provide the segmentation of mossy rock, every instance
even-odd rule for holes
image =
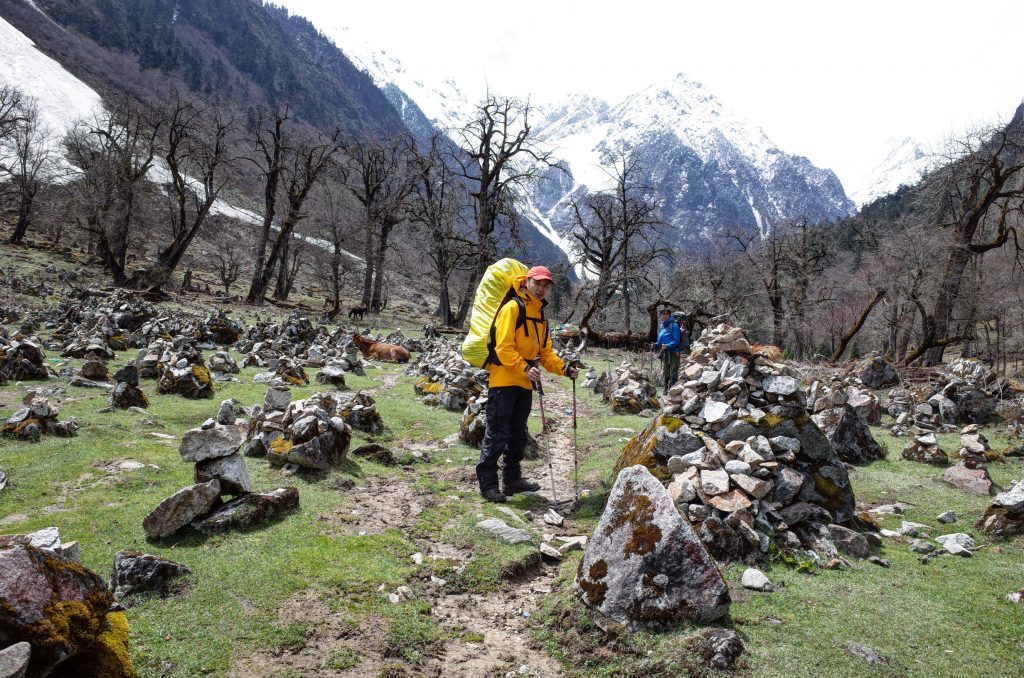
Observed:
[[[636,465],[641,465],[647,468],[655,477],[664,482],[671,478],[666,466],[661,465],[653,452],[658,442],[655,433],[659,427],[663,426],[670,432],[678,431],[684,423],[682,419],[677,417],[662,414],[653,418],[646,428],[628,441],[620,454],[613,471],[615,477],[623,469]]]
[[[55,676],[102,676],[106,678],[133,678],[137,675],[129,651],[129,628],[125,612],[111,612],[106,615],[106,628],[100,633],[95,642],[83,651],[59,666]]]

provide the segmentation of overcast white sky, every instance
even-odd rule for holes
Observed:
[[[816,0],[701,2],[638,0],[510,0],[504,3],[461,0],[389,0],[381,1],[275,0],[321,27],[347,25],[353,34],[398,58],[410,71],[426,79],[452,77],[471,100],[479,99],[488,84],[493,92],[547,101],[578,91],[613,101],[682,72],[701,82],[727,106],[759,125],[782,150],[807,156],[817,165],[832,168],[848,186],[882,160],[894,140],[909,136],[930,144],[975,125],[1007,120],[1024,96],[1024,72],[1020,36],[1024,34],[1024,0],[947,0],[852,0],[842,4]]]

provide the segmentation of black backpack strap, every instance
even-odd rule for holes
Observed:
[[[502,365],[496,353],[496,319],[502,308],[509,302],[515,302],[517,307],[517,317],[515,329],[518,329],[526,324],[526,314],[525,305],[516,292],[515,287],[510,287],[495,313],[490,326],[487,344],[487,357],[482,366],[486,368],[489,365]]]

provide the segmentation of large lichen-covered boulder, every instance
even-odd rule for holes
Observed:
[[[94,643],[105,627],[107,612],[114,601],[103,579],[92,571],[51,551],[37,548],[13,538],[0,540],[0,647],[24,641],[32,645],[29,675],[47,675],[53,668]],[[106,675],[90,673],[78,675]]]
[[[637,465],[622,470],[618,476],[601,519],[590,541],[577,573],[575,588],[586,604],[632,629],[668,626],[677,623],[708,623],[727,615],[730,603],[728,589],[715,563],[689,525],[680,515],[666,489],[644,466]]]
[[[129,651],[129,628],[125,612],[111,612],[106,615],[103,629],[94,643],[59,667],[58,673],[63,676],[101,676],[105,678],[133,678],[137,675]]]
[[[179,367],[167,367],[160,374],[158,381],[158,392],[162,394],[179,394],[186,398],[193,399],[209,398],[213,396],[213,380],[208,368],[201,364],[192,364]]]
[[[848,404],[841,407],[824,410],[811,417],[824,434],[841,460],[854,465],[868,463],[875,460],[885,459],[886,453],[873,437],[869,428],[853,407]]]

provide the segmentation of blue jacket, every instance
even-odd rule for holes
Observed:
[[[657,343],[663,350],[667,350],[675,352],[679,351],[679,347],[681,339],[681,334],[679,324],[671,318],[663,322],[657,338]]]

